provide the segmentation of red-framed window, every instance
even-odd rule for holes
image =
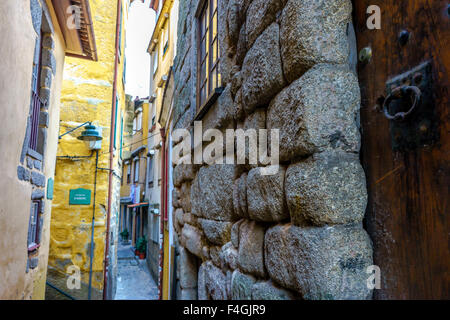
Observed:
[[[198,48],[199,55],[198,60],[198,108],[201,108],[217,88],[221,86],[221,76],[219,72],[219,51],[218,28],[218,17],[217,0],[205,0],[205,2],[198,18],[199,27]]]

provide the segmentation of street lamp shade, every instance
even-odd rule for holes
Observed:
[[[98,141],[101,141],[103,138],[95,126],[91,124],[90,124],[86,126],[85,129],[77,139],[80,140],[84,141],[87,143]]]

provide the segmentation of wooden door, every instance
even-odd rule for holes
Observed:
[[[450,299],[449,276],[450,265],[449,244],[449,226],[450,204],[449,198],[450,172],[449,166],[450,158],[448,78],[450,63],[449,41],[450,37],[450,1],[435,0],[354,0],[354,16],[358,53],[365,48],[371,48],[372,59],[357,63],[362,97],[361,117],[362,147],[361,157],[366,174],[369,200],[365,221],[365,225],[372,239],[374,247],[374,263],[381,268],[381,288],[374,293],[374,299]],[[427,87],[422,87],[422,96],[412,114],[404,119],[389,120],[384,114],[382,106],[388,96],[388,91],[397,85],[418,86],[424,80],[417,70],[427,72]],[[403,98],[387,105],[388,115],[393,115],[401,108],[412,106],[415,94],[403,92]],[[368,30],[367,20],[371,15],[366,12],[370,5],[378,5],[381,10],[381,29]],[[415,68],[413,72],[405,75],[399,83],[385,84],[390,80]],[[421,135],[425,135],[426,139],[422,141]]]

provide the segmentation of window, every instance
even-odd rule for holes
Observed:
[[[41,31],[40,39],[36,46],[35,50],[38,50],[39,57],[33,65],[32,80],[32,104],[30,120],[31,131],[29,143],[28,147],[32,150],[37,152],[43,155],[44,151],[43,146],[39,146],[39,124],[40,110],[43,103],[39,96],[40,92],[40,81],[42,65],[42,52],[43,32]]]
[[[153,214],[151,216],[152,221],[151,222],[152,225],[150,239],[155,243],[159,243],[159,235],[160,229],[159,231],[160,224],[159,219],[159,215]]]
[[[152,53],[153,67],[153,74],[155,74],[158,68],[158,52],[157,48],[155,48]]]
[[[138,112],[137,117],[136,115],[137,119],[137,129],[138,131],[142,130],[142,112]]]
[[[151,188],[152,188],[154,184],[153,183],[154,177],[153,166],[154,166],[153,162],[153,157],[149,157],[148,174],[148,187]]]
[[[217,0],[206,0],[199,17],[199,49],[198,64],[199,68],[198,89],[198,94],[199,100],[198,107],[204,106],[204,104],[217,87],[221,87],[221,78],[218,71],[219,63],[219,46],[217,32],[217,19],[218,15],[217,8]]]
[[[131,181],[131,164],[130,162],[127,166],[127,183],[128,185]]]
[[[133,134],[142,130],[142,112],[138,112],[135,116],[133,120]]]
[[[139,158],[135,160],[134,161],[134,179],[133,181],[135,182],[139,182]]]
[[[32,251],[38,248],[40,243],[40,226],[41,228],[40,221],[40,201],[33,201],[32,203],[31,214],[29,222],[28,238],[27,242],[28,246],[28,251]]]

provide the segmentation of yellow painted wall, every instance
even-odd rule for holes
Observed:
[[[61,111],[60,134],[89,120],[103,128],[102,148],[99,152],[99,168],[109,168],[109,154],[115,58],[116,24],[117,9],[114,0],[91,0],[90,3],[98,54],[98,62],[71,58],[67,58],[64,70],[64,78],[61,99]],[[69,265],[77,265],[82,271],[82,282],[88,283],[89,274],[91,226],[93,207],[95,156],[78,161],[57,159],[51,231],[49,267],[65,273]],[[108,171],[99,170],[97,176],[94,243],[95,243],[93,270],[93,288],[103,289],[103,262],[104,258],[109,176]],[[119,156],[121,119],[125,112],[125,94],[122,79],[125,43],[125,23],[123,22],[121,54],[117,77],[117,91],[119,100],[116,132],[116,149],[114,156],[113,194],[111,216],[111,223],[116,224],[120,193],[121,160]],[[58,156],[89,156],[90,152],[83,142],[76,139],[81,133],[81,129],[61,138],[58,148]],[[84,188],[92,191],[91,205],[69,205],[69,197],[70,189]],[[127,1],[123,1],[123,20],[126,21],[128,5]],[[118,239],[116,233],[113,239]]]
[[[38,267],[26,273],[26,268],[28,255],[27,248],[27,237],[30,214],[31,197],[32,187],[30,183],[17,180],[17,169],[24,140],[30,104],[32,70],[36,33],[33,28],[32,24],[29,1],[0,1],[0,55],[2,59],[2,65],[0,69],[0,99],[2,103],[0,110],[0,143],[2,150],[0,154],[0,163],[2,163],[2,182],[0,188],[0,253],[0,299],[43,299],[45,290],[45,279],[47,263],[49,240],[49,225],[51,213],[51,200],[45,200],[45,211],[43,215],[43,226],[41,244],[38,252],[39,262]],[[55,31],[54,37],[55,45],[54,53],[56,62],[56,72],[52,82],[49,110],[49,127],[47,131],[47,148],[44,157],[44,174],[47,181],[54,173],[58,122],[59,116],[59,101],[65,52],[65,45],[56,19],[53,13],[51,4],[47,1],[52,18]]]
[[[158,50],[158,66],[154,74],[154,62],[152,57],[151,68],[152,77],[151,82],[151,90],[150,94],[156,94],[156,98],[151,107],[152,111],[149,116],[150,122],[153,114],[157,122],[161,111],[165,84],[161,81],[163,77],[168,75],[171,67],[172,67],[176,52],[178,12],[178,0],[166,0],[158,18],[154,32],[152,36],[151,43],[157,41],[156,45],[150,46],[149,49],[150,55],[154,50]],[[170,265],[170,248],[171,240],[167,229],[164,233],[164,258],[163,287],[163,299],[169,299],[170,281],[170,271],[173,266]],[[162,155],[161,149],[155,153],[154,174],[155,188],[150,189],[149,199],[151,203],[160,203],[161,193],[161,186],[157,183],[162,177],[161,167]],[[161,142],[161,137],[159,134],[149,138],[149,150]],[[169,32],[168,42],[168,46],[164,54],[164,47],[165,45],[164,34]],[[159,133],[161,126],[157,123],[154,133]],[[168,17],[164,17],[167,13]]]

